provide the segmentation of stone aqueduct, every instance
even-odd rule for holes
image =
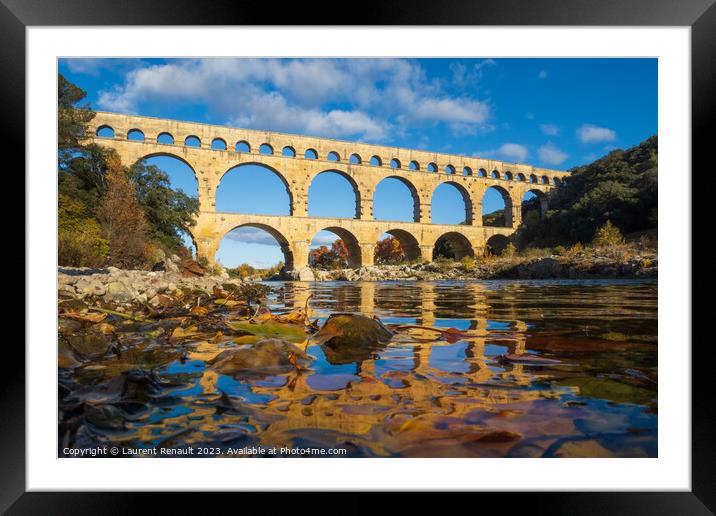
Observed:
[[[521,201],[529,190],[540,198],[542,212],[547,208],[547,192],[564,184],[566,172],[484,159],[312,137],[104,112],[98,112],[89,126],[87,140],[115,149],[126,165],[154,156],[172,156],[184,162],[194,171],[198,184],[199,213],[191,234],[198,254],[213,263],[221,240],[226,233],[238,227],[247,226],[263,229],[276,238],[284,254],[287,270],[307,266],[310,242],[318,231],[331,230],[346,242],[349,253],[349,264],[354,267],[373,264],[375,243],[384,232],[399,238],[408,258],[431,260],[434,245],[442,236],[450,241],[458,257],[480,254],[489,240],[497,234],[508,238],[521,222]],[[243,164],[263,165],[275,173],[284,183],[290,202],[290,216],[261,215],[216,212],[216,192],[222,178],[230,169]],[[349,181],[356,195],[356,215],[354,219],[308,217],[308,190],[314,177],[325,171],[337,172]],[[410,189],[414,203],[414,222],[394,222],[373,219],[373,195],[379,183],[385,178],[397,178]],[[431,224],[431,200],[434,190],[444,182],[455,186],[463,196],[466,215],[464,225]],[[506,227],[482,226],[482,198],[489,187],[495,187],[504,198]],[[187,138],[198,142],[198,146],[186,146]],[[110,136],[100,135],[106,131],[112,132]],[[217,144],[224,149],[213,148]]]

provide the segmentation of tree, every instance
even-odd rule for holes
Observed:
[[[596,230],[593,240],[593,244],[596,246],[605,247],[609,247],[624,244],[624,238],[619,229],[612,225],[611,221],[608,220]]]
[[[348,249],[342,239],[334,241],[330,249],[325,245],[312,249],[309,253],[309,264],[314,267],[324,269],[335,269],[347,266]]]
[[[109,243],[109,258],[112,265],[128,268],[137,267],[144,265],[144,253],[146,241],[147,225],[144,214],[136,197],[136,190],[119,158],[116,154],[110,154],[107,159],[107,189],[97,210],[97,216],[102,228],[102,233]]]
[[[375,247],[374,256],[374,262],[384,264],[398,263],[405,259],[405,254],[401,245],[398,239],[392,236],[389,236],[384,239],[379,241]]]
[[[94,117],[95,113],[90,109],[88,104],[78,105],[86,96],[86,92],[72,83],[66,80],[63,75],[58,74],[58,147],[61,153],[76,150],[81,147],[79,140],[85,136],[86,126]]]
[[[456,255],[450,242],[447,238],[441,237],[437,241],[433,250],[433,260],[441,258],[452,260],[456,259]]]

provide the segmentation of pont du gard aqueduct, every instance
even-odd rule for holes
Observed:
[[[441,238],[448,239],[457,258],[481,254],[487,245],[501,247],[520,224],[522,199],[528,191],[539,197],[542,213],[547,209],[548,192],[563,185],[568,172],[559,171],[478,158],[280,133],[103,112],[98,112],[89,127],[88,141],[114,148],[126,165],[154,156],[172,156],[186,163],[194,171],[198,184],[199,213],[192,234],[197,254],[213,264],[221,239],[231,230],[244,226],[259,228],[271,234],[281,246],[287,270],[308,266],[309,247],[313,238],[321,230],[331,230],[347,244],[350,267],[373,265],[375,244],[383,233],[389,233],[399,240],[408,259],[431,260],[435,243]],[[216,193],[223,176],[231,169],[246,164],[262,165],[274,172],[284,182],[290,202],[290,216],[216,212]],[[319,173],[327,171],[339,173],[351,183],[356,199],[354,219],[308,217],[308,191],[312,181]],[[373,220],[373,198],[377,185],[386,178],[397,178],[411,190],[414,203],[413,223]],[[431,202],[433,191],[443,183],[449,183],[458,189],[464,200],[465,220],[462,225],[431,224]],[[505,227],[482,226],[482,198],[490,186],[499,191],[505,202]]]

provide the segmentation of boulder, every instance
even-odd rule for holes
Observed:
[[[315,281],[315,276],[312,270],[308,267],[301,267],[289,272],[289,276],[292,280],[297,281]]]

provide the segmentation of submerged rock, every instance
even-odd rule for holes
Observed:
[[[285,373],[308,364],[310,360],[303,350],[296,345],[282,339],[274,338],[267,338],[249,346],[236,349],[231,349],[223,351],[207,362],[211,368],[223,374],[231,375],[240,373],[253,374],[276,374]]]
[[[330,363],[337,364],[360,362],[367,359],[378,350],[383,349],[393,336],[393,333],[376,318],[368,317],[360,314],[340,313],[331,315],[317,333],[310,340],[320,344]]]

